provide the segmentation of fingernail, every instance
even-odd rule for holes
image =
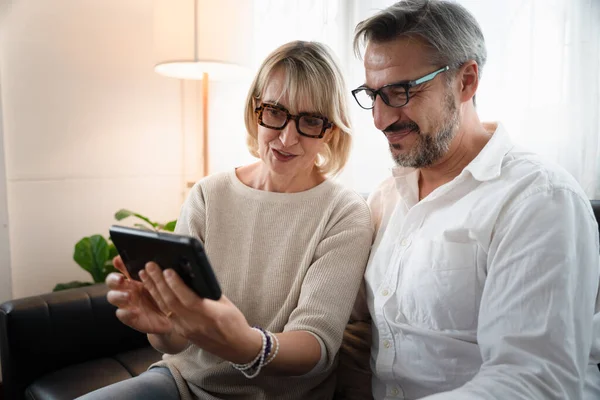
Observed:
[[[138,274],[141,279],[145,279],[146,277],[146,271],[144,270],[140,270]]]
[[[175,273],[174,272],[172,269],[168,269],[164,271],[164,276],[167,278],[173,278]]]

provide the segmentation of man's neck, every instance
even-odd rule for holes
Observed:
[[[460,174],[463,170],[480,152],[485,146],[493,134],[493,131],[488,131],[475,115],[474,120],[461,125],[447,153],[439,162],[432,166],[420,169],[419,184],[419,200],[423,199],[437,188],[451,181]]]

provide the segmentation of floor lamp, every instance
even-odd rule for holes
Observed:
[[[161,75],[186,80],[202,80],[202,122],[198,140],[199,145],[199,160],[198,165],[201,177],[209,174],[209,145],[208,124],[209,80],[223,80],[247,74],[251,58],[252,40],[253,0],[154,0],[154,38],[155,52],[159,60],[153,69]],[[195,182],[188,182],[186,186],[190,187]]]

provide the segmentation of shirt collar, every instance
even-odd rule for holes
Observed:
[[[496,128],[491,138],[477,156],[465,167],[465,171],[470,172],[474,179],[482,182],[494,179],[500,176],[502,164],[505,156],[514,146],[502,124],[498,123],[483,124],[490,130]]]
[[[486,128],[494,131],[491,138],[477,156],[465,167],[464,171],[468,171],[477,181],[487,181],[496,178],[500,176],[502,163],[505,155],[514,147],[505,129],[501,123],[485,123]],[[405,179],[410,175],[418,171],[417,169],[408,167],[398,167],[392,168],[392,173],[395,178]]]

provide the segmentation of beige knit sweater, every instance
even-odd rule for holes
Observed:
[[[336,356],[364,271],[372,239],[370,214],[366,204],[359,195],[329,180],[307,191],[292,194],[268,192],[253,189],[243,184],[233,170],[205,178],[196,184],[182,208],[175,232],[195,236],[202,241],[224,294],[243,312],[250,325],[258,325],[275,333],[286,331],[309,331],[321,339],[327,352],[322,355],[325,367],[306,375],[294,377],[270,376],[265,370],[256,378],[249,380],[223,360],[193,345],[177,355],[165,355],[157,365],[167,366],[175,377],[182,399],[330,399],[334,391]]]

